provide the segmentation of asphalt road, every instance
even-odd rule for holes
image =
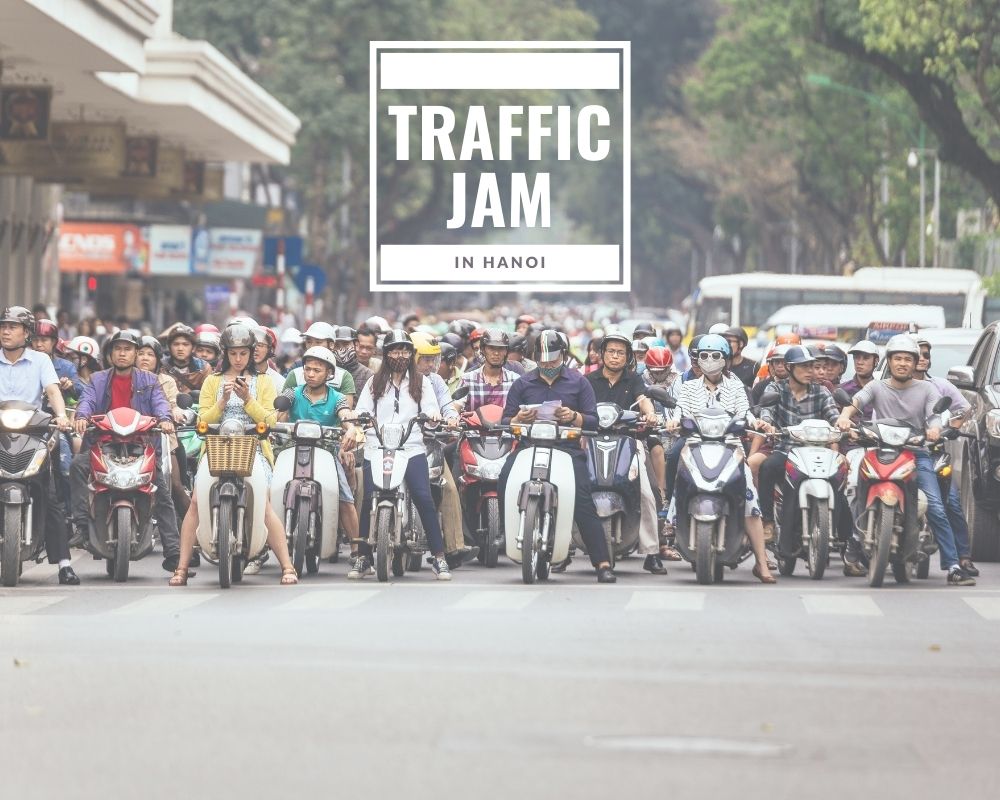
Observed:
[[[328,565],[295,588],[280,587],[274,562],[242,585],[221,592],[208,566],[184,589],[170,589],[155,557],[136,564],[128,585],[111,585],[101,563],[81,555],[74,564],[85,585],[62,589],[47,564],[26,570],[21,586],[0,593],[0,798],[256,798],[328,796],[470,798],[747,797],[995,798],[1000,777],[1000,565],[986,565],[975,588],[948,588],[937,571],[930,580],[875,590],[833,568],[821,583],[793,576],[770,588],[755,583],[746,566],[728,574],[722,586],[699,587],[687,565],[674,565],[666,578],[646,575],[635,557],[621,564],[617,586],[599,586],[581,561],[546,584],[524,587],[513,564],[458,569],[451,584],[433,582],[427,569],[390,584],[346,581],[346,564]]]

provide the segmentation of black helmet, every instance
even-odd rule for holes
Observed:
[[[252,349],[256,341],[253,333],[249,327],[239,323],[228,326],[222,333],[219,344],[223,351],[234,348],[243,347]]]
[[[524,354],[527,352],[528,341],[526,337],[520,334],[515,334],[510,337],[509,349],[513,352]]]
[[[746,332],[741,326],[733,326],[729,328],[722,334],[724,338],[734,338],[740,341],[743,347],[747,346],[749,340]]]
[[[29,337],[34,334],[35,326],[35,318],[33,313],[25,307],[19,306],[12,306],[4,309],[0,324],[7,323],[21,324],[24,327]]]
[[[140,340],[140,346],[152,349],[156,357],[158,364],[162,362],[163,353],[163,349],[161,344],[157,338],[153,336],[142,336]]]
[[[695,360],[698,352],[698,347],[702,338],[703,338],[704,334],[700,334],[693,337],[688,346],[688,353],[692,360]]]
[[[822,352],[821,348],[817,345],[809,345],[805,348],[811,356],[815,360],[822,357]]]
[[[357,332],[352,328],[348,326],[338,326],[335,330],[335,342],[342,341],[355,341],[357,337]]]
[[[537,341],[537,350],[540,360],[545,362],[554,360],[558,356],[565,355],[567,348],[566,342],[561,334],[554,330],[545,330],[540,335]]]
[[[382,349],[383,353],[392,347],[402,345],[407,347],[411,352],[415,352],[415,346],[410,336],[405,330],[399,329],[394,329],[385,334],[382,344]]]
[[[464,341],[461,336],[453,332],[449,332],[442,337],[440,342],[442,345],[447,344],[458,351],[462,350],[464,347]]]
[[[122,329],[113,334],[109,341],[111,349],[117,342],[123,342],[131,344],[137,349],[142,345],[141,336],[130,330]]]
[[[632,340],[624,334],[618,331],[614,331],[605,334],[600,341],[599,347],[599,351],[603,354],[608,343],[613,342],[618,342],[624,345],[626,349],[626,354],[629,359],[632,356],[633,344]]]
[[[654,324],[650,322],[637,324],[632,333],[632,338],[643,338],[651,336],[653,337],[657,336]]]
[[[784,360],[786,367],[805,364],[812,363],[816,360],[809,348],[801,345],[791,345],[784,356]]]
[[[846,366],[847,362],[847,357],[843,350],[834,344],[827,344],[821,351],[821,358],[832,360],[842,365]]]
[[[480,347],[490,346],[495,347],[503,347],[509,350],[511,346],[510,337],[506,332],[496,328],[486,328],[480,337]]]
[[[168,338],[168,344],[172,344],[177,338],[187,338],[193,346],[196,342],[196,336],[194,330],[189,326],[182,324],[177,324],[170,332]]]
[[[458,354],[458,350],[452,345],[443,341],[438,344],[441,350],[441,355],[442,361],[446,364],[453,364],[457,358]]]

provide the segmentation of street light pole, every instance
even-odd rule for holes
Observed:
[[[941,168],[940,159],[935,151],[934,190],[933,225],[934,229],[934,243],[933,266],[936,268],[940,266],[940,200],[941,178]]]
[[[920,219],[919,230],[919,264],[920,268],[926,268],[926,216],[925,179],[925,161],[922,152],[919,157],[920,183],[920,192],[919,215]]]

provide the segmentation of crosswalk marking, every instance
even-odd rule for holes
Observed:
[[[382,590],[378,589],[359,589],[355,590],[317,590],[299,595],[278,607],[281,610],[334,610],[354,608],[380,594]]]
[[[479,590],[470,592],[458,601],[450,606],[451,609],[460,610],[522,610],[536,600],[542,593],[528,590],[515,592],[503,591]]]
[[[218,593],[200,594],[178,592],[171,594],[158,594],[145,597],[115,609],[112,613],[120,615],[137,615],[141,614],[158,615],[163,615],[182,612],[203,604],[219,597]]]
[[[828,595],[817,595],[803,596],[802,601],[808,613],[820,615],[878,616],[883,616],[882,611],[870,596],[863,595],[830,594]]]
[[[648,610],[663,611],[702,611],[705,603],[705,592],[697,592],[657,590],[633,591],[631,598],[625,608],[626,611]]]
[[[1000,598],[994,597],[963,597],[964,601],[983,618],[992,621],[1000,620]]]
[[[0,598],[0,615],[14,615],[29,614],[59,603],[66,599],[69,595],[44,595],[42,596],[8,596]]]

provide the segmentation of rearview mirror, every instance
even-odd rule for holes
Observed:
[[[177,394],[176,403],[179,408],[187,410],[191,408],[194,404],[193,399],[190,394]]]
[[[468,385],[462,385],[453,392],[451,396],[453,400],[460,400],[468,396],[470,391]]]
[[[975,375],[972,366],[959,366],[949,369],[947,376],[948,380],[957,388],[961,390],[971,391],[975,391]]]
[[[834,392],[833,396],[838,405],[842,407],[845,407],[852,404],[852,398],[843,388],[837,388]]]
[[[275,398],[273,405],[276,411],[287,413],[292,408],[292,403],[290,399],[284,395],[280,395]]]
[[[660,386],[649,386],[645,392],[646,396],[659,403],[668,409],[672,409],[676,407],[676,401],[668,389]]]
[[[952,403],[952,397],[942,396],[938,400],[933,407],[933,414],[940,414],[949,409]]]
[[[775,391],[771,391],[770,388],[763,392],[759,402],[761,408],[777,406],[780,398],[778,393]]]

